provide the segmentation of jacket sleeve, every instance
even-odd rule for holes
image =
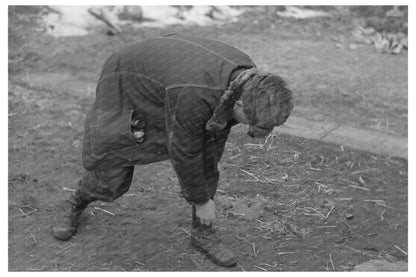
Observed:
[[[191,204],[199,204],[207,202],[210,198],[210,180],[207,179],[204,172],[204,155],[205,125],[212,114],[210,106],[206,100],[201,97],[197,90],[192,92],[189,88],[185,88],[178,97],[173,114],[169,137],[169,143],[168,147],[170,154],[172,164],[179,180],[184,198]]]

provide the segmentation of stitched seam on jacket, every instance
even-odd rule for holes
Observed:
[[[199,84],[173,84],[166,87],[166,90],[177,88],[183,87],[183,88],[187,87],[204,88],[211,90],[215,90],[222,91],[224,90],[224,88],[218,87],[212,87],[207,85]]]
[[[205,47],[197,43],[190,41],[178,38],[168,37],[158,37],[158,39],[168,39],[182,41],[187,43],[190,44],[197,46],[214,55],[222,59],[235,66],[237,65],[237,64],[226,58]]]
[[[151,77],[141,73],[130,71],[117,71],[115,72],[109,73],[101,77],[98,82],[97,85],[99,84],[107,78],[114,75],[124,73],[122,74],[127,74],[138,75],[145,78],[150,80],[151,81],[158,83],[160,86],[165,87],[167,87],[163,83]]]

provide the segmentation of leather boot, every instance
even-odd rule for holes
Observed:
[[[225,267],[229,267],[233,266],[237,264],[237,260],[233,252],[221,243],[221,240],[215,229],[211,226],[202,225],[199,220],[196,216],[196,211],[194,206],[192,215],[193,219],[193,228],[191,234],[191,244],[197,249],[206,255],[214,264]]]
[[[75,192],[71,194],[69,198],[59,205],[57,211],[55,218],[54,224],[52,230],[55,237],[61,240],[68,240],[75,234],[78,224],[78,220],[82,212],[93,200],[84,195],[77,189]]]

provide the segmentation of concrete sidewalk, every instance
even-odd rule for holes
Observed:
[[[310,139],[320,140],[326,142],[335,143],[357,149],[390,156],[408,159],[408,139],[403,137],[396,136],[383,133],[372,130],[356,128],[323,121],[313,121],[302,118],[291,116],[283,126],[278,128],[277,131],[283,133]]]

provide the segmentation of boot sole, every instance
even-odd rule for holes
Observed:
[[[66,241],[73,237],[73,236],[75,233],[75,231],[73,231],[70,233],[60,230],[54,229],[53,227],[52,232],[55,237],[56,238],[63,241]]]
[[[195,247],[198,250],[203,253],[215,264],[222,267],[231,267],[235,266],[238,262],[233,260],[227,262],[223,262],[217,259],[216,257],[206,250],[199,244],[193,239],[191,237],[191,245]]]

